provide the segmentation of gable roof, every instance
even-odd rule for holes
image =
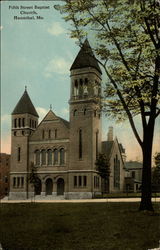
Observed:
[[[53,121],[58,119],[58,118],[52,110],[49,110],[45,117],[44,117],[42,121]]]
[[[41,123],[47,121],[53,121],[58,120],[56,121],[60,120],[68,129],[69,127],[69,122],[66,120],[60,117],[55,115],[55,113],[51,110],[49,110],[49,111],[41,122]]]
[[[125,150],[122,145],[122,144],[119,143],[117,137],[116,137],[114,141],[103,141],[102,144],[102,153],[105,154],[107,154],[105,155],[109,158],[108,159],[110,158],[112,153],[112,149],[116,142],[117,146],[118,150],[119,150],[120,156],[122,160],[122,161],[124,165],[124,161],[122,156],[124,152],[125,154]]]
[[[23,114],[27,113],[33,115],[37,117],[39,117],[37,112],[27,92],[27,90],[25,90],[22,96],[14,109],[12,113],[12,115],[19,114]]]
[[[107,155],[107,157],[109,157],[111,153],[112,148],[114,143],[114,141],[103,141],[102,144],[102,153]]]
[[[125,150],[122,144],[120,143],[118,143],[119,148],[121,153],[125,153]]]
[[[81,48],[70,69],[71,70],[75,69],[79,69],[87,67],[92,67],[98,70],[100,74],[102,74],[101,70],[98,64],[96,57],[94,55],[90,45],[87,39],[86,39]]]

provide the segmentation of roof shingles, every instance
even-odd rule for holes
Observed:
[[[86,39],[80,50],[71,67],[70,70],[79,69],[87,67],[92,67],[98,70],[100,74],[102,74],[101,70],[98,64],[96,57],[94,55],[89,43],[87,39]]]
[[[25,90],[22,96],[14,109],[12,113],[12,115],[19,114],[23,114],[27,113],[33,115],[37,117],[39,117],[37,112],[26,90]]]

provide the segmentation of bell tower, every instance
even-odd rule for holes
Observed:
[[[12,118],[11,141],[11,157],[10,180],[10,197],[11,199],[26,198],[27,194],[27,178],[29,154],[29,137],[35,130],[38,124],[38,115],[33,105],[25,87],[25,90],[23,94],[12,113]]]
[[[102,73],[100,68],[87,39],[86,39],[73,63],[70,70],[71,72],[71,88],[69,104],[70,104],[70,163],[69,170],[74,171],[80,175],[86,176],[88,185],[86,185],[86,191],[90,193],[93,191],[93,174],[95,171],[95,164],[96,158],[101,149],[101,101],[100,103],[101,95],[101,77]],[[77,181],[79,177],[77,175]],[[71,178],[76,178],[72,176]]]

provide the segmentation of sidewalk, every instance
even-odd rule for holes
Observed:
[[[10,200],[2,199],[0,202],[1,203],[29,203],[33,202],[40,203],[93,203],[98,202],[96,203],[111,202],[140,202],[141,199],[139,198],[110,198],[106,199],[90,199],[68,200],[36,200],[32,199],[24,200]],[[152,202],[160,203],[160,198],[152,198]]]

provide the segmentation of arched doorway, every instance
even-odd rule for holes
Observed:
[[[46,195],[52,195],[53,187],[53,183],[52,179],[48,178],[46,181]]]
[[[64,195],[64,180],[61,178],[60,177],[57,181],[57,195]]]
[[[39,178],[37,178],[35,184],[34,185],[34,189],[35,195],[40,195],[42,190],[42,186],[41,181]]]

